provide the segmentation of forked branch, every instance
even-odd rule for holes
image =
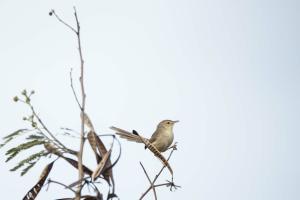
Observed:
[[[158,187],[165,186],[170,187],[170,191],[171,190],[174,188],[176,189],[180,187],[180,186],[175,185],[173,181],[173,177],[172,175],[172,180],[165,183],[159,184],[155,184],[158,178],[166,167],[165,165],[163,166],[162,167],[159,172],[158,172],[152,182],[147,172],[142,164],[143,163],[140,163],[147,178],[150,184],[150,186],[148,188],[142,195],[139,199],[140,200],[141,200],[146,196],[148,192],[152,189],[154,194],[155,200],[157,200],[157,196],[155,188]],[[172,149],[167,159],[167,161],[169,161],[174,151],[177,150],[176,146],[176,142],[175,145],[172,146]]]
[[[73,82],[72,82],[71,83],[72,89],[77,102],[80,108],[81,114],[81,116],[84,116],[85,112],[85,108],[86,96],[84,84],[84,61],[82,51],[81,39],[80,34],[80,25],[76,9],[74,6],[74,15],[76,23],[76,28],[73,27],[67,23],[56,14],[54,10],[53,10],[48,14],[53,15],[54,15],[59,22],[60,22],[75,33],[77,38],[77,42],[79,55],[80,63],[80,79],[79,77],[81,92],[81,104],[80,104],[74,89],[73,86]],[[82,117],[81,121],[80,142],[80,148],[78,154],[78,180],[82,180],[84,178],[83,167],[82,159],[85,139],[84,134],[85,125],[84,124],[84,120]],[[82,184],[80,184],[76,192],[76,199],[79,200],[81,195]],[[70,73],[71,78],[71,82],[72,80],[72,77]]]

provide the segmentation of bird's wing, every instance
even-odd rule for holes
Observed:
[[[159,131],[157,129],[152,135],[150,139],[149,140],[150,143],[153,143],[159,135]]]
[[[140,136],[139,135],[134,129],[133,131],[134,135],[138,136],[140,139],[153,154],[163,163],[163,165],[167,167],[172,175],[173,177],[173,171],[169,163],[168,162],[168,161],[160,152],[149,140],[145,139]]]

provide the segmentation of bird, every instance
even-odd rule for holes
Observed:
[[[109,127],[113,130],[117,132],[115,133],[120,136],[120,137],[128,140],[131,141],[139,143],[143,143],[145,144],[149,142],[152,145],[160,152],[164,152],[169,149],[169,148],[173,142],[174,138],[174,135],[173,130],[174,124],[179,122],[178,120],[172,121],[174,120],[163,120],[158,124],[156,129],[154,133],[152,135],[150,139],[145,138],[137,134],[132,134],[137,132],[133,130],[133,133],[127,131],[113,126]]]
[[[160,152],[164,152],[169,149],[174,139],[173,128],[175,123],[179,122],[178,120],[172,121],[174,120],[163,120],[158,124],[156,129],[154,133],[152,135],[150,139],[145,138],[141,136],[134,129],[131,133],[125,130],[113,126],[109,127],[116,132],[117,136],[118,135],[122,138],[139,143],[141,143],[145,144],[145,148],[148,148],[169,170],[172,175],[172,180],[173,178],[173,171],[168,161]],[[174,149],[176,149],[176,143],[173,148]]]

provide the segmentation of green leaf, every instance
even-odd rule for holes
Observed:
[[[22,176],[26,174],[37,162],[32,162],[34,163],[30,163],[27,167],[22,170],[21,175]]]
[[[33,135],[30,135],[25,139],[30,140],[41,140],[45,139],[45,137],[40,135],[36,135],[32,134]]]
[[[28,129],[20,129],[4,137],[3,138],[4,141],[5,139],[4,143],[0,144],[0,148],[1,148],[7,144],[9,142],[15,137],[26,131],[28,131]]]
[[[8,157],[6,161],[7,162],[13,158],[19,153],[24,150],[28,149],[34,146],[44,144],[45,142],[46,141],[36,140],[32,140],[34,141],[30,141],[22,144],[16,147],[12,148],[7,151],[5,155],[9,156]]]
[[[5,143],[0,144],[0,148],[1,148],[13,139],[13,137],[7,139],[3,142]]]
[[[33,165],[29,168],[28,168],[24,174],[32,167],[33,167],[34,164],[42,157],[48,154],[43,150],[37,153],[33,154],[27,158],[19,162],[14,168],[10,169],[10,171],[15,171],[20,168],[24,166],[26,164]],[[24,168],[23,172],[25,170]]]
[[[15,151],[16,152],[11,153],[7,158],[5,162],[7,162],[16,156],[19,152]]]
[[[32,200],[36,199],[36,197],[40,191],[52,168],[55,161],[52,162],[46,166],[41,175],[39,180],[35,185],[35,186],[28,191],[24,197],[23,200]]]
[[[6,139],[17,136],[23,132],[29,130],[27,129],[20,129],[4,137],[3,139]]]

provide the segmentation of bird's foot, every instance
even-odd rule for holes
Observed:
[[[177,142],[175,142],[174,145],[171,146],[167,149],[170,150],[168,149],[177,150]]]
[[[173,180],[173,179],[172,177],[172,181],[170,181],[166,180],[168,184],[167,183],[167,187],[170,187],[170,191],[173,191],[174,188],[175,190],[179,188],[181,188],[181,186],[175,184]]]

